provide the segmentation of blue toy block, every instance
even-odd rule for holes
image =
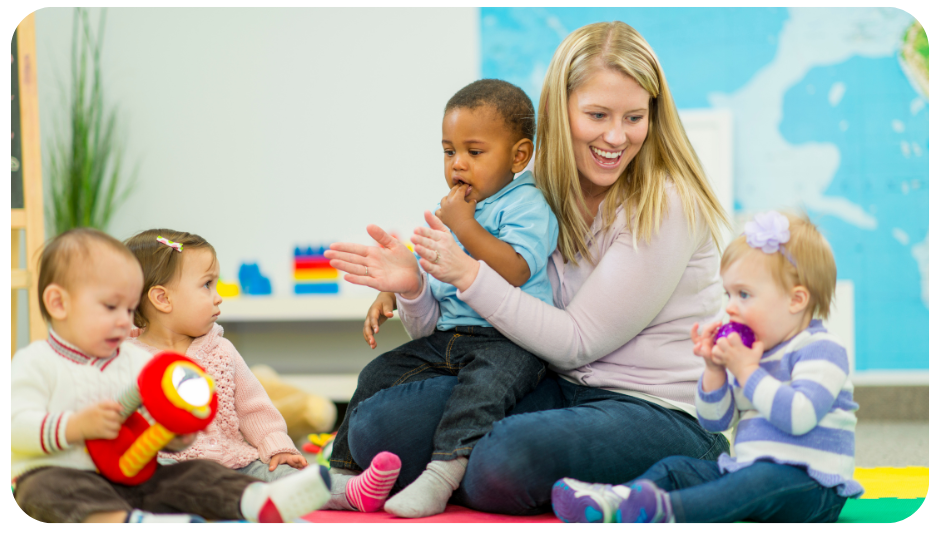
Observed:
[[[294,285],[294,290],[295,294],[338,294],[339,290],[339,285],[336,283],[319,283],[305,284],[299,283]]]
[[[240,265],[238,276],[241,289],[243,294],[250,295],[268,295],[272,294],[272,288],[270,279],[261,274],[260,269],[257,263],[244,263]]]

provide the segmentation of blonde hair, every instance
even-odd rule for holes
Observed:
[[[182,255],[190,250],[204,248],[209,249],[215,259],[216,253],[211,244],[199,235],[168,229],[152,229],[140,233],[125,241],[126,246],[139,262],[143,270],[144,280],[140,303],[134,315],[134,325],[143,329],[150,323],[143,313],[145,306],[150,305],[148,295],[150,289],[155,286],[167,284],[179,274],[182,264]],[[158,241],[159,236],[182,245],[182,253]]]
[[[39,261],[38,292],[39,302],[41,315],[46,322],[51,322],[51,317],[43,300],[43,294],[47,286],[54,283],[68,290],[76,278],[74,267],[85,264],[93,257],[92,245],[101,244],[132,261],[136,258],[120,241],[101,231],[91,228],[75,228],[64,232],[50,240],[43,250]]]
[[[602,215],[604,231],[608,230],[615,220],[617,208],[623,204],[636,248],[639,235],[648,243],[659,228],[667,206],[665,189],[667,176],[673,180],[691,229],[695,226],[696,208],[701,213],[716,245],[720,245],[720,225],[730,226],[727,217],[709,184],[681,123],[658,59],[649,45],[635,29],[621,21],[588,24],[569,34],[557,48],[547,71],[540,97],[536,136],[535,179],[559,221],[558,248],[566,261],[577,263],[575,256],[579,253],[593,265],[595,261],[589,250],[589,228],[583,217],[586,204],[579,182],[570,130],[568,99],[572,92],[585,83],[596,70],[605,68],[614,70],[632,78],[651,95],[648,134],[640,150],[609,190]]]
[[[790,238],[783,246],[792,259],[793,263],[781,252],[769,254],[748,245],[744,234],[736,238],[728,245],[721,259],[720,270],[722,275],[728,267],[749,253],[759,253],[765,256],[773,277],[784,290],[788,290],[797,285],[805,287],[809,293],[810,297],[808,309],[812,311],[812,316],[824,319],[828,318],[836,286],[837,270],[831,247],[806,214],[796,215],[788,213],[781,213],[788,219]]]

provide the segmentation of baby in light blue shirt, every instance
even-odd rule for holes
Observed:
[[[350,416],[362,401],[387,388],[440,376],[457,376],[458,382],[450,395],[435,433],[430,463],[416,479],[403,468],[398,481],[407,487],[386,502],[383,509],[397,516],[415,518],[441,513],[463,478],[473,446],[527,394],[535,389],[547,371],[544,362],[508,339],[457,297],[457,288],[426,275],[427,282],[420,297],[439,308],[427,315],[427,327],[419,328],[403,313],[402,320],[413,340],[373,360],[360,373],[357,386],[334,441],[330,466],[337,472],[362,470],[353,458],[348,441]],[[442,131],[446,182],[450,190],[438,207],[436,215],[448,227],[463,250],[476,259],[485,262],[511,284],[549,304],[553,304],[552,290],[547,275],[547,260],[556,247],[559,230],[557,220],[529,171],[521,174],[534,153],[535,113],[530,99],[520,88],[500,80],[487,79],[474,82],[457,92],[446,105]],[[436,311],[440,313],[433,331],[429,328]]]

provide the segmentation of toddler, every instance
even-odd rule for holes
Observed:
[[[358,467],[351,458],[347,437],[350,414],[364,400],[389,387],[443,375],[460,377],[446,405],[434,438],[431,462],[415,481],[384,504],[384,510],[401,517],[422,517],[441,513],[465,474],[467,461],[476,442],[526,394],[534,389],[546,372],[543,361],[514,344],[457,297],[457,289],[422,272],[420,293],[410,300],[398,293],[397,302],[405,328],[414,340],[373,360],[359,375],[358,384],[335,440],[331,459],[334,485],[343,483],[337,473],[353,473]],[[484,260],[506,280],[531,295],[552,305],[552,293],[546,271],[548,257],[556,246],[558,223],[529,171],[514,179],[514,175],[524,170],[533,152],[534,109],[528,96],[519,88],[504,81],[488,79],[474,82],[457,92],[446,105],[442,128],[445,178],[450,191],[441,201],[437,214],[464,250],[476,259]],[[333,500],[326,507],[349,508],[345,502]],[[332,250],[327,255],[342,262],[343,253]],[[382,308],[381,299],[389,297],[386,292],[372,308]]]
[[[11,460],[14,495],[19,506],[32,518],[46,522],[187,522],[208,519],[263,521],[289,521],[319,508],[329,497],[328,471],[311,468],[295,476],[267,484],[208,460],[194,460],[167,466],[159,465],[151,478],[135,487],[114,483],[99,474],[83,443],[89,439],[115,439],[121,426],[121,405],[113,400],[133,382],[152,355],[126,340],[144,283],[139,263],[123,244],[104,233],[89,229],[74,229],[54,238],[41,255],[38,282],[42,315],[50,327],[48,339],[34,342],[15,353],[12,363]],[[192,436],[177,437],[175,449]],[[194,513],[170,515],[152,513]]]
[[[696,323],[691,331],[695,355],[703,358],[707,366],[697,389],[696,406],[700,424],[711,432],[725,431],[737,424],[733,458],[723,453],[717,463],[683,456],[665,457],[632,482],[617,486],[590,484],[566,478],[557,482],[552,491],[553,509],[564,522],[730,522],[744,520],[764,522],[835,522],[847,498],[860,496],[864,489],[853,479],[856,412],[845,347],[815,317],[826,319],[835,288],[837,268],[829,245],[808,218],[770,212],[758,214],[724,252],[720,266],[723,283],[729,298],[726,310],[731,320],[751,327],[757,340],[748,349],[736,333],[712,342],[720,322],[710,324],[700,333]]]
[[[166,350],[184,354],[201,364],[217,383],[218,413],[208,427],[198,435],[193,445],[184,451],[176,453],[161,453],[160,460],[163,464],[198,458],[209,459],[245,474],[267,481],[278,479],[308,465],[289,437],[284,420],[231,342],[222,337],[223,329],[216,322],[222,300],[216,289],[220,269],[213,246],[198,235],[166,229],[156,229],[142,232],[124,242],[141,264],[144,274],[144,283],[140,297],[141,303],[134,315],[134,322],[141,332],[129,342],[153,354]]]

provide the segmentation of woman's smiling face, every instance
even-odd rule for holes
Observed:
[[[568,96],[568,112],[575,159],[581,184],[585,194],[595,196],[605,191],[614,183],[641,148],[649,129],[649,112],[650,94],[632,78],[620,72],[605,67],[594,71],[586,81]]]

